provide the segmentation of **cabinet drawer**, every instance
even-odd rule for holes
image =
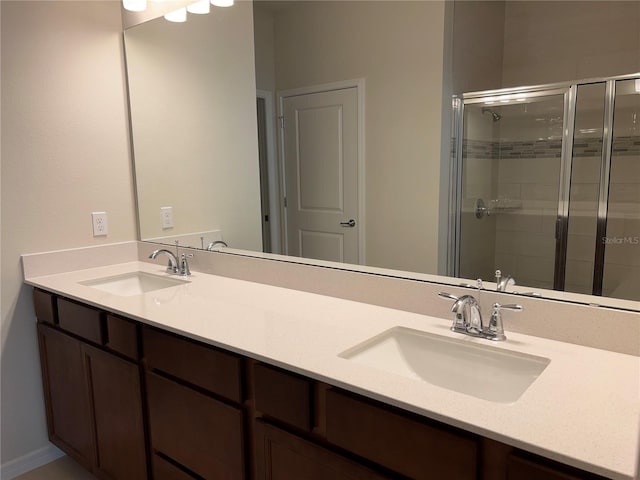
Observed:
[[[208,479],[227,479],[232,480],[244,478],[244,452],[242,411],[153,373],[146,373],[148,403],[151,444],[154,451],[159,452],[174,460],[196,474]]]
[[[309,441],[304,440],[263,422],[256,421],[256,463],[258,480],[280,479],[331,480],[381,480],[391,477],[386,477]]]
[[[57,302],[58,306],[58,312],[59,326],[64,329],[92,342],[99,344],[103,344],[103,340],[102,313],[92,308],[64,299],[59,298]]]
[[[540,463],[534,459],[516,453],[508,455],[506,480],[606,480],[605,478],[597,475],[575,469],[549,461],[544,460]]]
[[[149,328],[143,328],[143,340],[144,356],[149,368],[156,369],[181,379],[238,403],[242,401],[241,382],[242,362],[241,358],[198,343]]]
[[[312,416],[311,409],[311,382],[307,379],[270,367],[259,364],[254,364],[254,384],[255,406],[258,411],[266,415],[306,431],[311,431],[311,420]]]
[[[194,480],[195,478],[156,454],[154,454],[152,458],[153,478],[155,480]]]
[[[476,440],[433,426],[409,415],[402,414],[378,404],[362,400],[331,388],[327,391],[326,404],[326,435],[328,441],[345,449],[404,475],[416,479],[475,479],[477,475],[478,447]]]
[[[54,324],[57,322],[55,304],[55,297],[51,294],[42,290],[34,289],[33,294],[34,308],[37,320],[43,323]]]
[[[137,327],[135,322],[128,320],[109,314],[106,315],[107,328],[107,339],[106,346],[115,351],[133,360],[139,360],[138,344]]]

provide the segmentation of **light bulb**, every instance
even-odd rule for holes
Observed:
[[[208,14],[210,11],[210,4],[209,0],[200,0],[186,7],[188,12],[194,14]]]
[[[124,9],[130,11],[137,12],[141,12],[146,10],[147,4],[147,0],[122,0]]]
[[[211,4],[218,7],[229,7],[234,5],[234,0],[211,0]]]
[[[175,10],[164,15],[164,18],[169,21],[178,23],[185,22],[187,18],[187,9],[185,8],[182,8]]]

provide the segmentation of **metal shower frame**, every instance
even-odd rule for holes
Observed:
[[[593,285],[593,295],[602,295],[602,288],[606,243],[601,240],[606,236],[613,136],[613,128],[616,86],[617,81],[640,79],[640,72],[632,74],[526,87],[509,88],[466,93],[452,96],[452,156],[450,164],[449,231],[449,249],[447,257],[447,275],[460,277],[460,241],[461,223],[464,114],[465,105],[483,103],[491,96],[497,100],[531,98],[563,94],[564,98],[564,114],[563,118],[561,164],[559,185],[558,211],[556,221],[556,246],[554,276],[554,290],[565,290],[566,261],[568,234],[569,210],[577,93],[579,86],[601,83],[605,85],[602,156],[599,187]]]

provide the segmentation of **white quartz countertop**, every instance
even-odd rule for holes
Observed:
[[[509,332],[507,342],[490,343],[492,348],[510,350],[548,358],[552,362],[515,403],[495,403],[362,365],[338,356],[341,352],[392,327],[401,326],[471,342],[488,342],[452,333],[449,329],[451,320],[410,313],[346,300],[195,272],[184,285],[127,297],[109,294],[79,282],[135,271],[164,275],[164,266],[143,262],[130,262],[26,279],[26,283],[213,345],[254,358],[484,436],[614,479],[637,479],[640,447],[640,357],[621,354]]]

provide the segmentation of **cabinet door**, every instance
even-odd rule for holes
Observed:
[[[93,407],[97,452],[95,472],[99,477],[117,480],[142,480],[147,478],[147,465],[140,382],[140,371],[138,365],[84,344],[83,349]]]
[[[263,422],[256,421],[256,456],[257,480],[264,480],[358,480],[380,480],[392,477],[386,477],[326,449]]]
[[[88,469],[94,464],[95,452],[92,427],[90,403],[84,366],[81,343],[70,337],[42,324],[37,324],[38,331],[48,427],[49,437],[52,442]]]

